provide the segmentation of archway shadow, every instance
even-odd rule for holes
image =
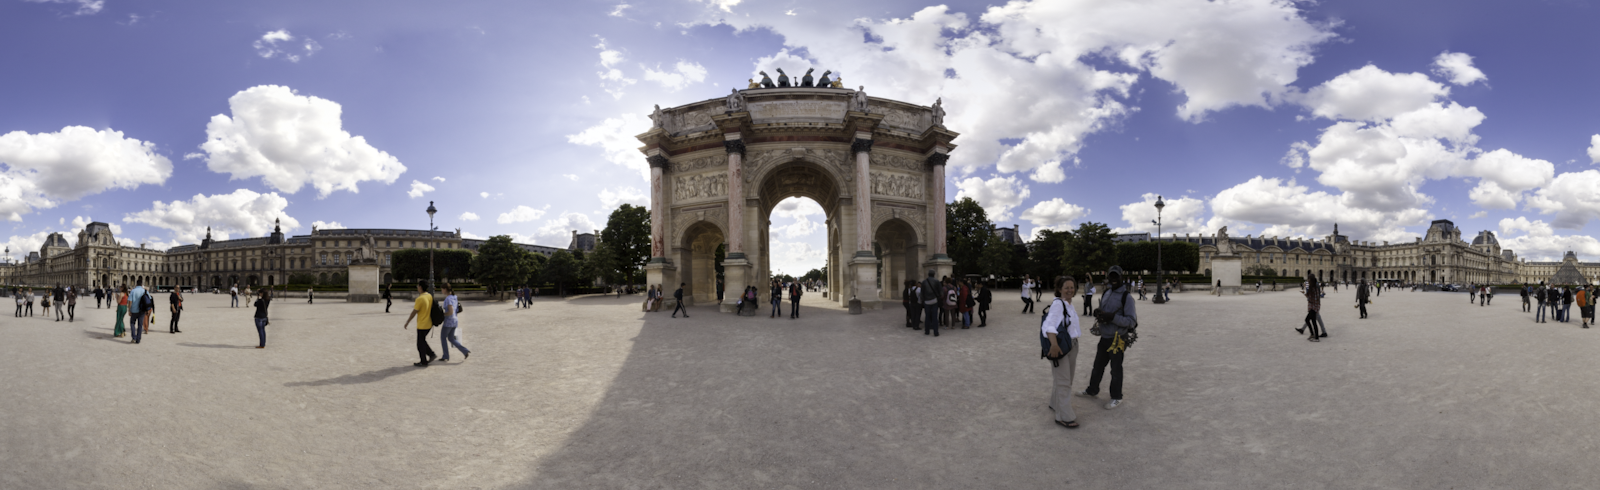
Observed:
[[[188,347],[213,348],[238,349],[251,349],[256,346],[242,345],[212,344],[202,344],[186,342],[181,342],[176,344],[176,345]]]
[[[422,369],[414,366],[396,366],[388,368],[320,380],[304,382],[290,382],[282,385],[286,387],[341,385],[363,384],[381,381],[393,376]]]

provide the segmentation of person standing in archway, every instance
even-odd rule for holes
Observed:
[[[789,286],[789,296],[791,303],[791,308],[790,319],[798,319],[798,308],[803,291],[798,282],[792,282]]]

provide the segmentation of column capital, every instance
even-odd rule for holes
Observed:
[[[939,153],[935,152],[927,157],[927,163],[931,166],[944,166],[949,158],[948,154],[944,153]]]
[[[856,137],[852,142],[851,149],[852,153],[859,153],[870,152],[874,142],[872,139]]]
[[[652,168],[660,168],[664,169],[668,168],[670,162],[668,158],[659,154],[648,156],[647,161]]]
[[[746,149],[745,144],[742,139],[731,139],[723,141],[726,152],[731,154],[736,153],[742,156],[746,153]]]

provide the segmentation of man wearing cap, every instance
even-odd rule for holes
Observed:
[[[1128,339],[1127,334],[1137,327],[1136,300],[1131,300],[1127,287],[1123,282],[1122,271],[1119,266],[1112,266],[1107,275],[1107,286],[1101,298],[1099,307],[1094,310],[1096,328],[1101,338],[1096,348],[1090,380],[1085,390],[1077,393],[1082,396],[1094,398],[1099,391],[1099,385],[1107,365],[1111,368],[1110,394],[1111,400],[1105,406],[1107,410],[1117,408],[1122,402],[1123,362]]]

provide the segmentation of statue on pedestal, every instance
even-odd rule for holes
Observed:
[[[814,87],[813,78],[811,74],[814,70],[814,68],[808,68],[807,72],[803,76],[801,79],[800,87]]]
[[[943,126],[945,115],[945,111],[942,107],[942,98],[938,98],[932,106],[932,124],[936,126]]]
[[[816,83],[816,87],[823,88],[831,87],[832,83],[829,76],[832,72],[829,70],[827,70]]]
[[[763,71],[759,71],[758,74],[762,75],[762,80],[759,84],[761,88],[776,88],[772,80],[768,74]]]
[[[356,254],[356,263],[376,263],[378,259],[375,249],[376,245],[375,240],[371,235],[364,235],[361,241],[361,245]]]
[[[665,117],[659,105],[655,105],[654,111],[649,116],[652,122],[652,128],[664,128],[665,122]]]
[[[727,113],[740,112],[744,111],[746,106],[744,96],[738,89],[732,89],[731,93],[726,99]]]
[[[747,89],[755,89],[760,88],[760,84],[756,82],[752,79],[747,79],[748,84]]]
[[[833,81],[831,87],[834,88],[841,88],[841,89],[845,88],[842,81],[842,76]]]
[[[1222,256],[1230,256],[1234,254],[1233,249],[1233,245],[1230,238],[1227,233],[1227,227],[1223,226],[1217,232],[1215,240],[1215,246],[1218,250],[1217,255]]]
[[[864,86],[860,86],[851,99],[850,110],[863,113],[868,112],[868,99],[866,94],[864,91]]]
[[[778,88],[787,88],[791,87],[789,80],[789,78],[784,71],[780,68],[776,68],[775,71],[777,71],[780,75],[778,79]]]

